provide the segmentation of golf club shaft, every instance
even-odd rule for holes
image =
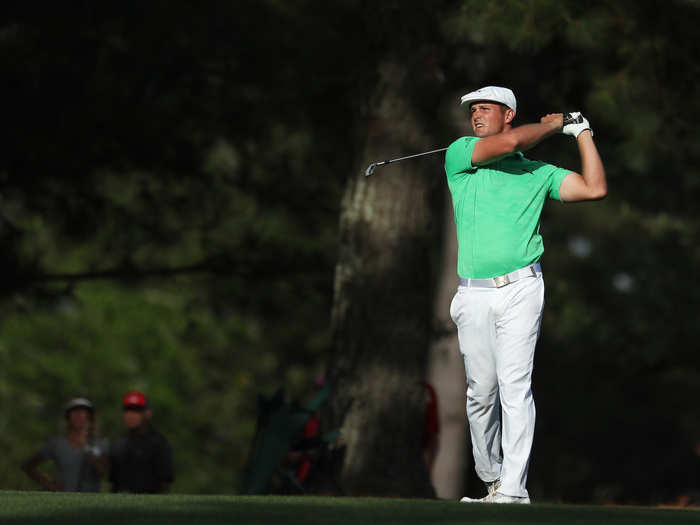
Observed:
[[[446,151],[448,147],[438,149],[422,153],[406,156],[388,160],[374,163],[370,164],[366,170],[365,176],[370,176],[373,172],[376,167],[408,159],[422,156],[436,153]]]
[[[376,165],[382,165],[390,163],[404,160],[417,157],[445,151],[447,150],[447,147],[442,148],[422,153],[416,154],[411,155],[398,158],[392,159],[378,163]]]

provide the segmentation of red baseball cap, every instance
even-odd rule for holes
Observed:
[[[148,404],[147,400],[145,396],[142,392],[134,390],[126,393],[123,399],[123,408],[129,408],[144,409],[148,408]]]

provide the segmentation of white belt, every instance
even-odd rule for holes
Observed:
[[[500,288],[520,279],[528,277],[534,277],[542,271],[540,263],[539,262],[514,271],[510,273],[495,277],[486,279],[472,279],[459,277],[459,286],[490,288]]]

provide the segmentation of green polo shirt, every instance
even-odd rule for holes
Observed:
[[[458,276],[465,278],[488,278],[508,273],[539,261],[544,250],[542,238],[539,232],[541,212],[547,197],[560,200],[559,188],[563,180],[571,171],[545,163],[527,159],[519,152],[486,165],[472,167],[471,160],[474,147],[479,138],[473,137],[462,137],[453,142],[446,151],[445,169],[453,203],[458,242]]]

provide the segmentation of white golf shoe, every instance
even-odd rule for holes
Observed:
[[[460,503],[485,503],[508,504],[530,504],[530,500],[529,497],[517,497],[505,495],[498,492],[493,492],[484,497],[485,498],[476,499],[464,497],[460,500]]]

